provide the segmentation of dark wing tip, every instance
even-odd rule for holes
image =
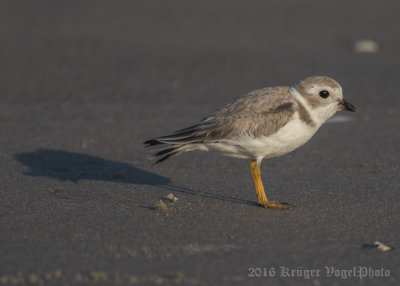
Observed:
[[[172,156],[173,156],[173,154],[169,154],[167,155],[166,155],[159,159],[155,162],[154,161],[153,165],[160,163],[164,161]]]
[[[158,157],[163,156],[155,162],[152,164],[154,165],[162,162],[173,156],[180,154],[180,152],[179,148],[175,147],[171,147],[160,151],[155,154],[155,158],[156,157],[160,158]]]
[[[148,139],[150,140],[146,140],[146,141],[142,143],[146,145],[146,147],[154,146],[156,145],[163,144],[163,143],[156,139]]]

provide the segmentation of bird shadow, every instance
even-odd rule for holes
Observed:
[[[57,179],[61,181],[69,180],[76,183],[80,180],[89,180],[119,182],[128,184],[143,185],[163,185],[171,183],[170,179],[136,167],[130,164],[103,159],[99,157],[78,153],[59,150],[42,149],[38,149],[32,152],[15,154],[14,157],[17,161],[29,167],[29,171],[24,172],[23,174],[35,177],[48,177]]]
[[[129,184],[158,186],[166,190],[207,198],[233,202],[236,203],[254,205],[255,203],[250,201],[239,199],[207,192],[202,192],[183,187],[173,185],[171,179],[136,167],[131,164],[108,160],[98,157],[79,153],[60,150],[42,149],[38,149],[30,152],[14,154],[15,160],[30,168],[22,174],[35,177],[47,177],[57,179],[61,181],[70,181],[77,183],[81,180],[90,180],[114,182]]]

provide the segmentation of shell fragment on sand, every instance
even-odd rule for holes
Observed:
[[[375,240],[374,245],[376,245],[379,250],[386,251],[392,250],[392,248],[378,241],[376,241]]]
[[[390,247],[378,241],[376,241],[372,244],[363,244],[362,247],[364,249],[378,249],[382,251],[388,251],[393,250],[393,247]]]
[[[167,211],[168,209],[167,205],[161,200],[160,200],[158,201],[157,201],[155,205],[155,209],[161,211]]]
[[[174,203],[178,201],[178,198],[174,196],[174,194],[172,193],[170,193],[166,196],[166,200],[170,201],[170,202]]]

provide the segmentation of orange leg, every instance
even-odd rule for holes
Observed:
[[[271,201],[268,200],[265,194],[264,188],[262,183],[261,176],[260,164],[257,164],[255,159],[250,164],[250,171],[251,171],[258,199],[258,203],[264,207],[273,209],[282,210],[290,208],[291,206],[286,203],[283,203]]]

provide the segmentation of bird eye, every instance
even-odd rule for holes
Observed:
[[[328,91],[327,90],[324,90],[320,91],[319,95],[323,98],[326,98],[330,95]]]

